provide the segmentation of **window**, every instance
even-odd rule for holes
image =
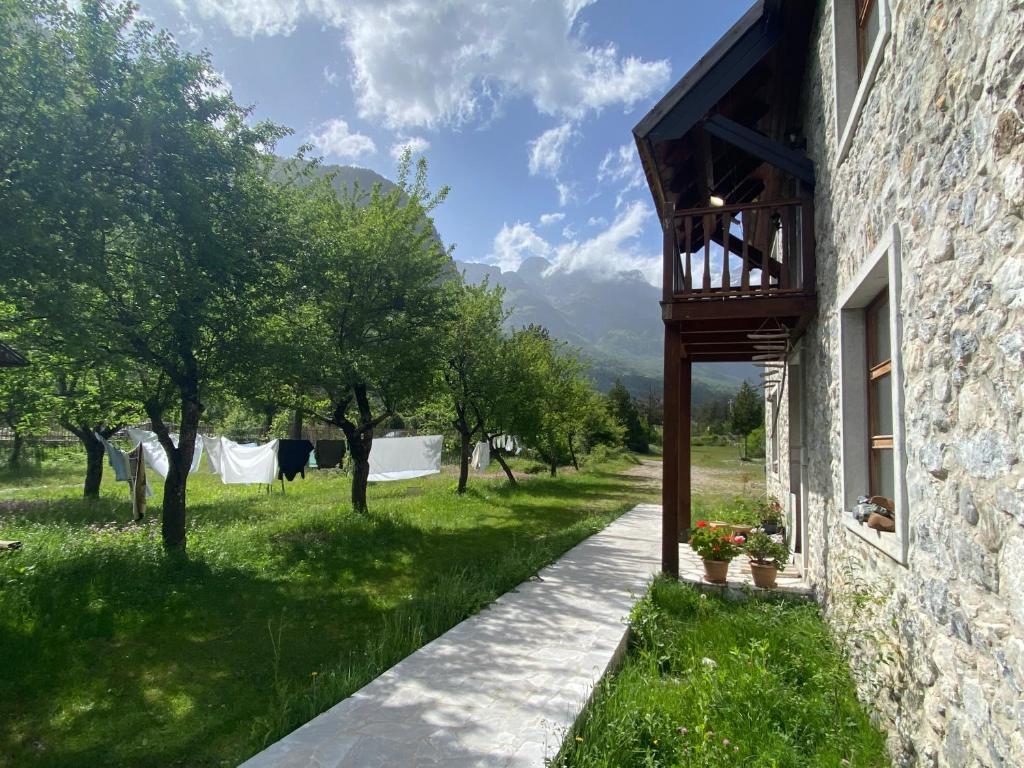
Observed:
[[[867,361],[867,396],[869,468],[869,496],[881,496],[893,501],[895,495],[895,482],[893,462],[892,362],[891,357],[889,292],[887,288],[874,299],[865,310]]]
[[[836,123],[838,138],[837,162],[842,162],[848,151],[867,97],[879,69],[886,45],[891,35],[891,23],[890,0],[833,0],[833,65]]]
[[[869,57],[880,30],[880,0],[857,0],[856,5],[857,40],[858,68],[858,80],[862,79],[867,67]]]
[[[905,475],[902,380],[900,354],[902,329],[899,305],[901,275],[899,230],[895,225],[870,256],[840,298],[840,373],[843,523],[849,531],[874,545],[899,562],[906,565],[908,546],[908,508]],[[883,496],[893,501],[896,531],[881,533],[857,522],[853,514],[860,496]]]

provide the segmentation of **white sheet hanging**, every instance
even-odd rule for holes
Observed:
[[[127,431],[130,438],[135,445],[142,444],[146,464],[165,480],[169,471],[169,459],[156,434],[150,431],[129,427]],[[203,451],[203,442],[197,437],[191,465],[189,470],[190,474],[195,472],[200,468]],[[170,437],[173,445],[178,446],[178,435],[171,432]]]
[[[369,459],[369,480],[375,482],[409,479],[439,473],[440,469],[443,436],[430,436],[389,438],[375,439],[372,444]]]
[[[482,471],[487,469],[490,463],[490,448],[488,442],[478,442],[474,449],[471,460],[471,465],[473,469]]]
[[[219,474],[224,484],[272,484],[277,476],[277,457],[279,440],[275,439],[263,445],[249,446],[240,445],[225,438],[221,438],[221,453],[219,457]]]

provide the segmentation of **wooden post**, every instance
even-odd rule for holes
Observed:
[[[682,357],[679,366],[679,392],[680,409],[678,442],[679,446],[678,461],[678,513],[677,534],[682,533],[688,536],[691,525],[691,422],[692,360],[687,357]]]
[[[680,446],[679,441],[680,423],[681,339],[679,326],[668,322],[665,326],[664,349],[664,387],[662,513],[662,572],[677,578],[679,574],[679,490]]]
[[[132,494],[132,502],[133,520],[139,522],[145,517],[146,503],[146,483],[145,464],[141,442],[137,447],[128,454],[129,460],[129,467],[130,487]]]

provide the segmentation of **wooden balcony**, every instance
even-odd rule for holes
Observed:
[[[785,330],[790,341],[800,334],[815,309],[815,266],[812,199],[805,198],[679,210],[666,217],[662,311],[666,324],[678,325],[683,338],[683,354],[696,362],[752,360],[765,357],[764,340],[756,337]]]

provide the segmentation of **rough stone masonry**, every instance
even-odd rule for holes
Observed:
[[[838,160],[839,132],[833,89],[833,13],[832,0],[818,7],[803,93],[804,127],[818,180],[815,194],[819,314],[804,336],[801,353],[809,574],[829,619],[848,652],[859,691],[886,731],[895,764],[902,766],[1024,766],[1024,246],[1024,4],[1018,0],[889,0],[892,32],[845,158]],[[902,292],[891,297],[903,319],[902,347],[896,354],[903,376],[909,555],[904,566],[844,526],[840,404],[839,297],[877,242],[895,223],[902,243]],[[790,455],[788,393],[779,396],[780,456]],[[785,459],[769,478],[769,491],[788,499],[790,470]]]

